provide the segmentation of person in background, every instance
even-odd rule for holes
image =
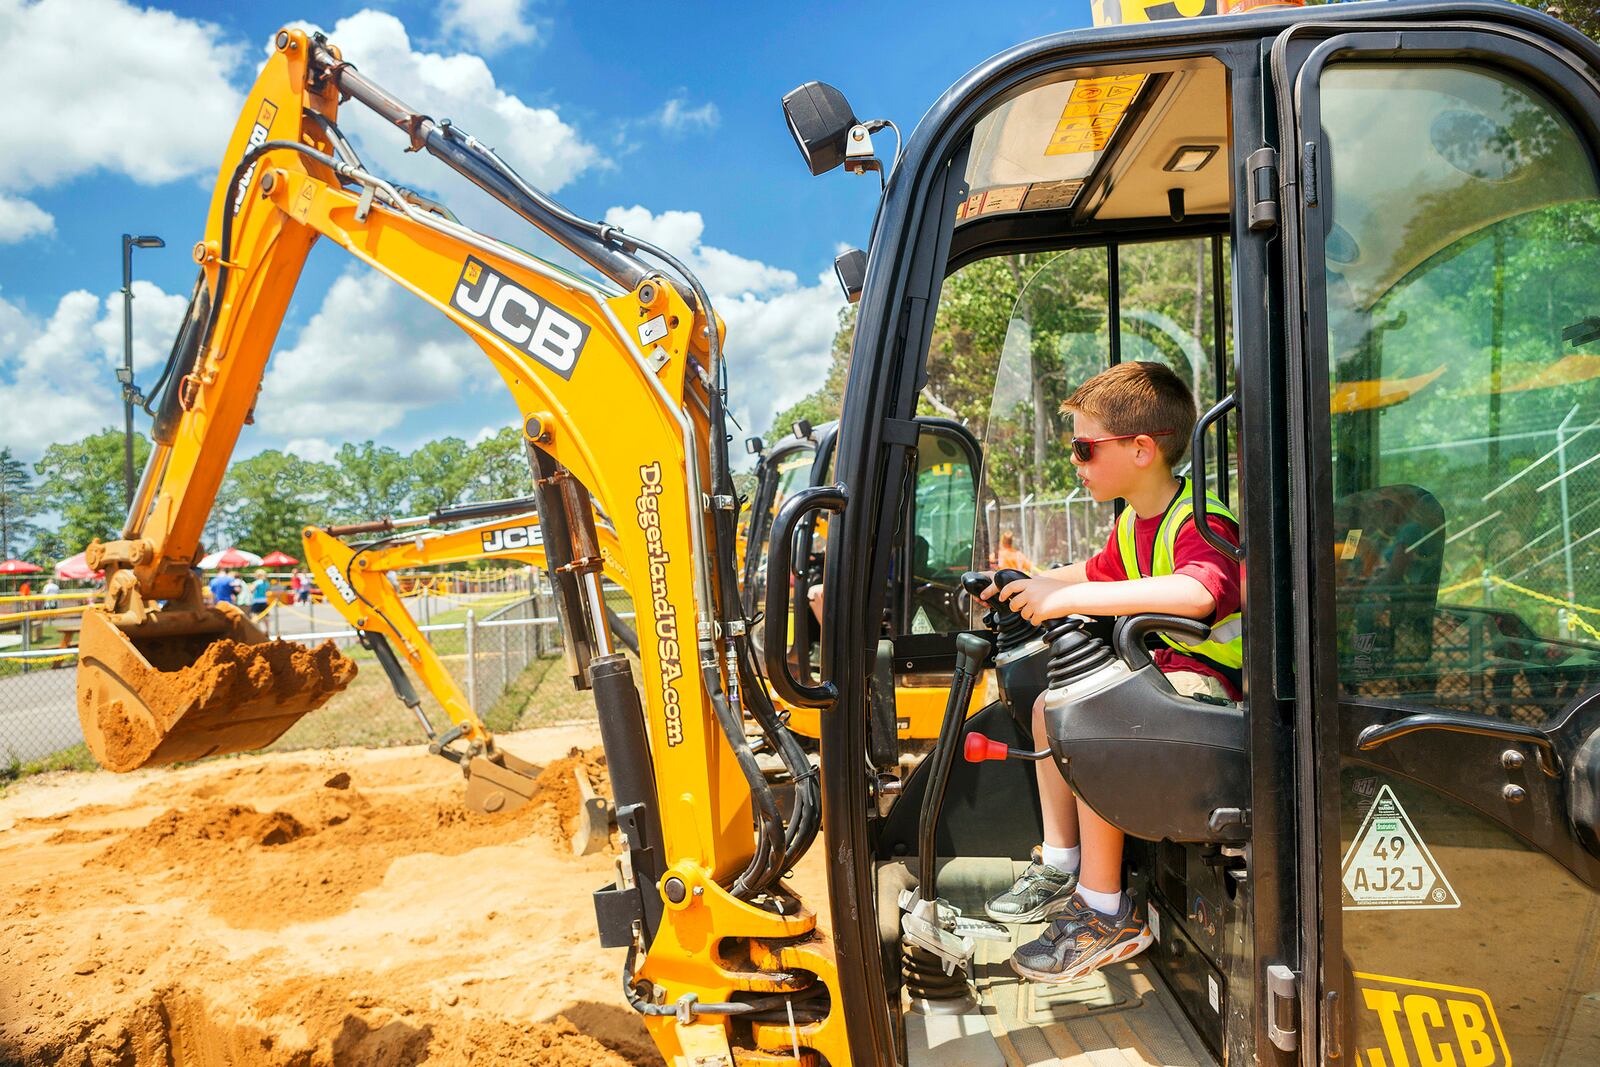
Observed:
[[[297,602],[301,604],[305,604],[309,602],[311,598],[313,585],[313,580],[310,572],[305,572],[300,578],[300,583],[297,595]]]
[[[258,615],[267,610],[270,588],[270,583],[266,570],[262,569],[256,572],[254,580],[249,584],[249,591],[248,602],[252,613]]]
[[[60,588],[52,575],[46,582],[41,591],[42,595],[47,598],[43,605],[45,609],[56,609],[59,603],[53,598],[60,592]]]
[[[1034,571],[1034,563],[1014,544],[1015,534],[1010,529],[1001,532],[1000,545],[995,561],[997,570],[1014,569],[1031,575]]]
[[[223,570],[208,583],[211,595],[215,604],[235,603],[235,584],[236,580],[229,571]]]

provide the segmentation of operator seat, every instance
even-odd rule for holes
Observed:
[[[1421,683],[1431,691],[1433,684],[1417,677],[1430,675],[1434,649],[1435,616],[1446,534],[1444,509],[1429,491],[1413,484],[1395,484],[1351,493],[1334,502],[1334,539],[1338,650],[1341,682],[1367,695],[1396,695]]]

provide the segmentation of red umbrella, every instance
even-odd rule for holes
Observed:
[[[206,556],[199,563],[199,567],[208,570],[223,568],[232,569],[261,566],[263,562],[261,557],[234,547],[230,547]]]
[[[25,561],[14,559],[9,559],[0,564],[0,574],[28,574],[41,572],[43,568]]]
[[[102,572],[95,571],[89,568],[85,560],[85,553],[81,552],[57,563],[55,567],[55,575],[63,580],[78,581],[87,581],[101,576]]]
[[[277,567],[298,565],[298,560],[280,551],[275,550],[262,558],[262,565]]]

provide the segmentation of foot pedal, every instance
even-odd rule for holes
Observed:
[[[906,940],[938,958],[946,975],[953,975],[958,969],[965,970],[975,952],[973,942],[954,931],[957,910],[943,900],[925,901],[916,896],[914,890],[903,890],[899,901],[905,913],[902,917],[902,934]]]

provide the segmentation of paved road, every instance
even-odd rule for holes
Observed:
[[[8,764],[13,760],[24,762],[37,759],[80,743],[83,739],[76,712],[75,690],[76,670],[72,660],[58,669],[42,669],[0,679],[0,765]]]
[[[66,665],[53,669],[33,669],[24,674],[0,677],[0,768],[14,760],[25,762],[38,759],[82,742],[83,738],[77,715],[75,691],[76,673],[74,661],[66,661]],[[348,629],[347,625],[335,610],[325,605],[299,605],[279,615],[279,630],[283,637]],[[430,615],[462,606],[473,598],[434,597],[427,609]],[[414,617],[424,617],[421,597],[406,602]],[[338,642],[342,645],[353,643],[353,638]]]

